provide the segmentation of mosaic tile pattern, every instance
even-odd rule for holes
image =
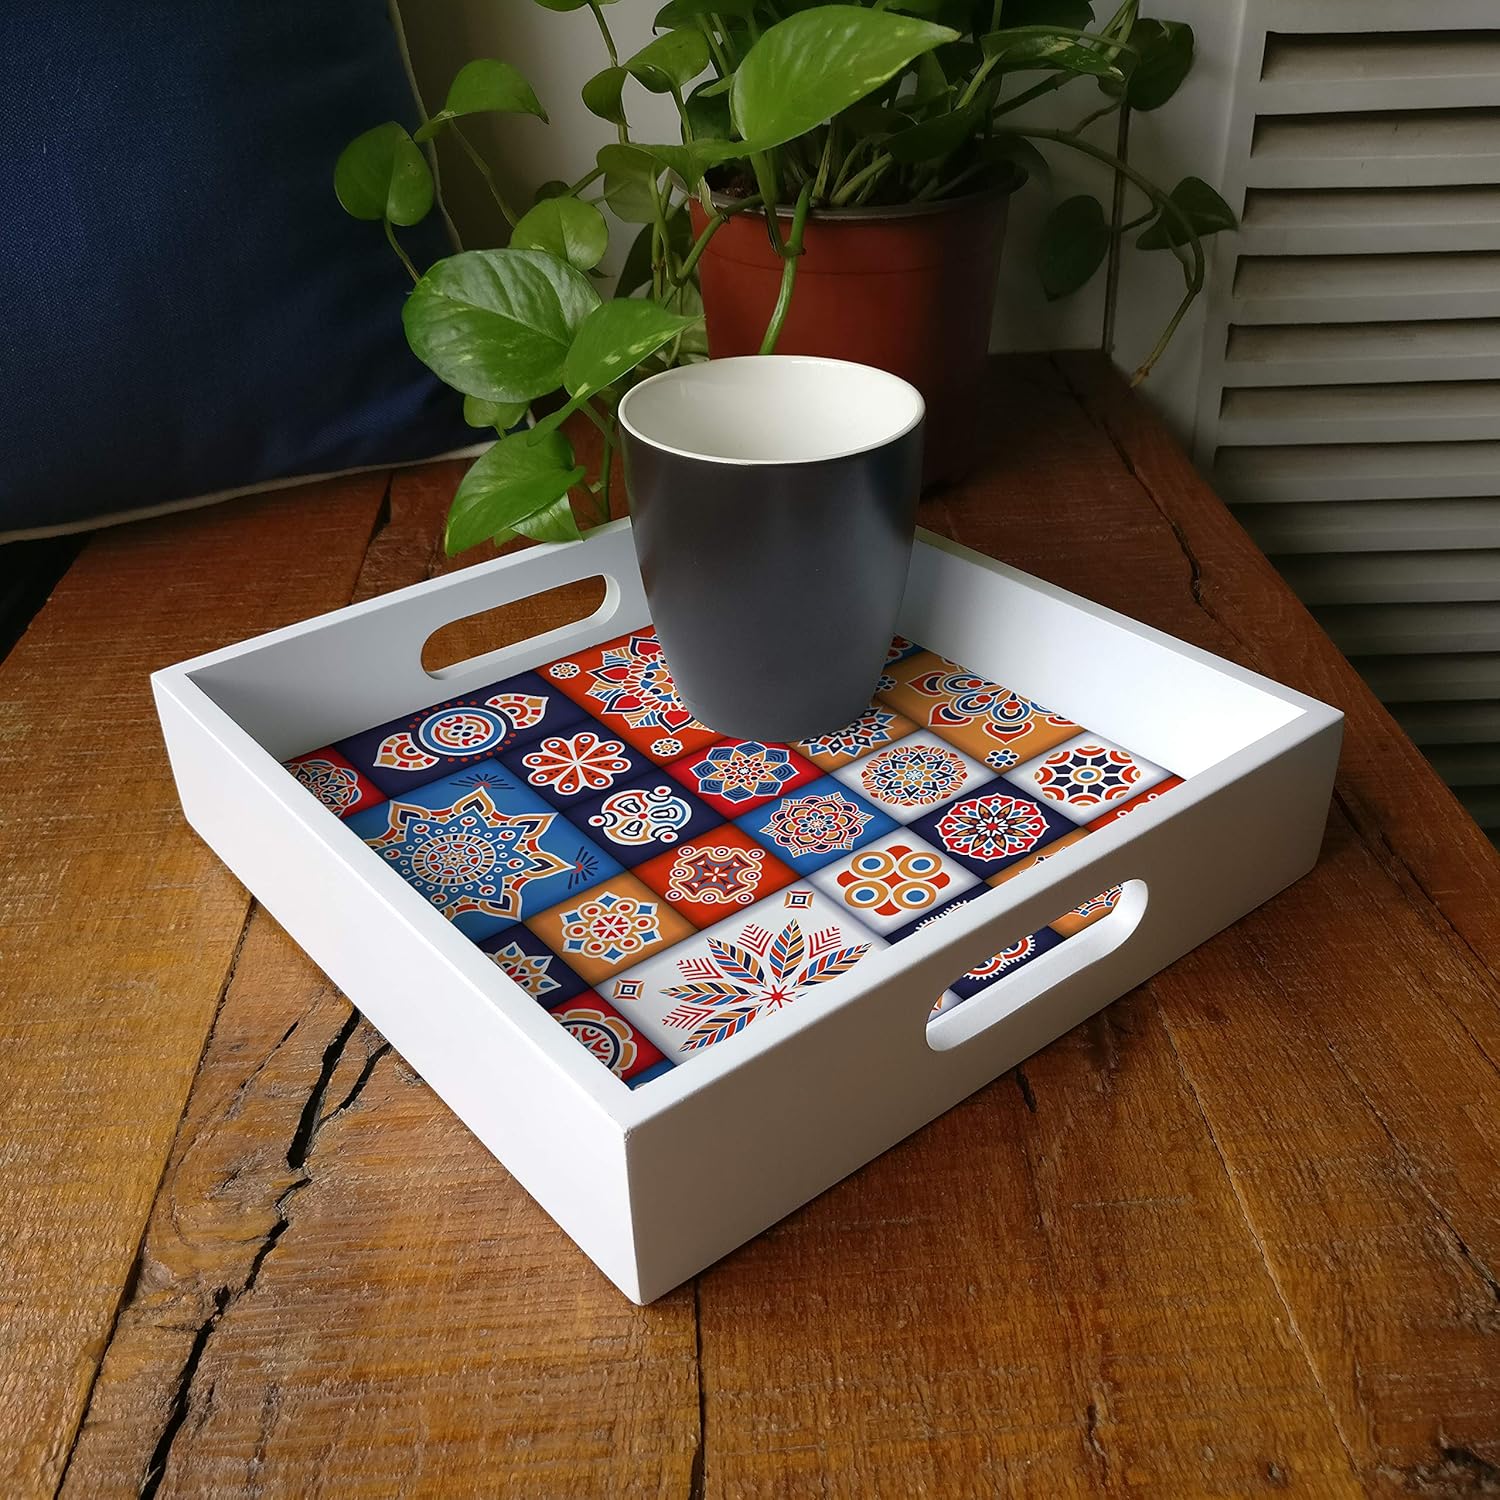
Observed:
[[[618,1078],[637,1088],[791,1002],[814,1003],[821,988],[879,952],[1181,784],[1170,772],[1021,695],[898,636],[869,708],[844,730],[790,746],[729,739],[698,723],[680,701],[653,631],[634,632],[294,758],[286,768]],[[1115,886],[955,979],[933,1005],[934,1016],[966,1002],[1110,914],[1122,893]]]

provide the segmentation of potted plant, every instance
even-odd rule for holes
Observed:
[[[1192,65],[1193,33],[1184,23],[1141,19],[1132,0],[1095,28],[1089,0],[897,0],[797,9],[797,0],[671,0],[656,18],[657,37],[633,55],[619,55],[602,0],[538,0],[550,10],[591,9],[607,63],[582,89],[582,104],[617,132],[578,181],[545,183],[524,213],[506,201],[464,129],[469,116],[493,110],[547,116],[533,89],[511,64],[488,58],[468,63],[415,139],[394,122],[353,140],[335,167],[335,190],[349,213],[379,223],[416,283],[402,315],[412,350],[463,397],[469,422],[500,434],[459,485],[445,535],[449,553],[516,534],[554,542],[581,535],[570,496],[608,520],[620,395],[645,375],[714,353],[796,349],[871,362],[909,376],[928,398],[931,453],[956,426],[985,356],[1006,195],[1026,179],[1047,181],[1046,147],[1083,153],[1122,174],[1140,209],[1115,229],[1096,198],[1074,195],[1053,207],[1041,237],[1037,271],[1044,296],[1070,295],[1095,275],[1120,233],[1174,255],[1183,266],[1184,296],[1136,378],[1149,372],[1204,283],[1204,237],[1235,224],[1231,210],[1208,184],[1190,176],[1167,191],[1083,135],[1092,120],[1123,108],[1154,110],[1171,98]],[[462,251],[420,272],[402,252],[396,230],[420,221],[433,206],[433,183],[420,143],[445,132],[476,162],[512,228],[507,249]],[[639,143],[631,137],[626,102],[633,88],[671,96],[682,124],[679,142]],[[1022,124],[1024,105],[1075,82],[1094,97],[1072,130]],[[599,204],[639,226],[610,299],[595,284],[610,236]],[[559,427],[574,412],[600,429],[599,462],[590,476]],[[511,431],[543,400],[561,403],[527,433]]]

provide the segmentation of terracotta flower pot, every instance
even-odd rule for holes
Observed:
[[[1009,193],[1008,187],[940,203],[821,212],[809,218],[791,306],[775,352],[833,357],[880,367],[915,384],[928,405],[923,483],[959,478],[975,461],[979,429],[979,410]],[[782,265],[770,244],[763,212],[747,211],[728,220],[713,237],[699,264],[711,358],[757,353],[777,297]],[[702,207],[692,203],[695,233],[707,222]],[[781,210],[783,233],[787,232],[791,210]]]

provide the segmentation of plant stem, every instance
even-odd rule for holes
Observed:
[[[565,196],[575,196],[582,190],[604,175],[604,169],[596,166],[582,177],[567,188]]]
[[[1123,101],[1123,98],[1109,102],[1086,115],[1071,128],[1071,133],[1080,134],[1089,126],[1097,121],[1114,113],[1120,108]]]
[[[1071,81],[1074,75],[1059,74],[1026,89],[1009,99],[998,103],[991,112],[991,117],[1007,113],[1045,95],[1055,91]]]
[[[612,461],[616,438],[613,430],[601,428],[604,433],[601,454],[601,484],[599,498],[600,521],[607,524],[612,518],[611,503]]]
[[[785,257],[786,249],[781,234],[776,211],[778,196],[776,175],[769,152],[756,152],[751,154],[751,162],[762,202],[765,206],[768,234],[772,246],[779,256]]]
[[[791,300],[798,260],[802,253],[804,233],[811,200],[811,184],[804,184],[794,208],[791,232],[783,252],[784,260],[781,282],[776,303],[759,351],[763,355],[774,353]]]
[[[409,274],[414,284],[418,282],[420,278],[413,264],[395,236],[393,226],[390,220],[387,216],[383,222],[386,237],[391,247]]]
[[[499,189],[488,164],[460,128],[456,121],[448,121],[448,128],[480,174],[509,225],[514,228],[519,219]]]
[[[714,209],[705,227],[696,240],[678,270],[671,278],[675,286],[682,286],[687,282],[715,233],[733,215],[760,205],[762,201],[760,195],[756,194],[736,201],[730,206]]]
[[[589,7],[594,16],[608,53],[611,66],[618,66],[618,52],[608,24],[603,14],[598,0],[588,0]]]
[[[715,32],[714,26],[707,17],[701,15],[697,17],[700,29],[704,35],[712,57],[721,77],[727,76],[734,71],[734,67],[728,58]],[[715,14],[714,23],[719,24],[719,19]]]
[[[838,190],[833,194],[831,201],[837,205],[846,204],[855,194],[857,190],[868,185],[873,185],[874,180],[893,164],[894,158],[887,152],[881,152],[869,164],[856,173]]]

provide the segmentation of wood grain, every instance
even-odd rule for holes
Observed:
[[[5,1145],[0,1187],[0,1285],[7,1312],[0,1319],[0,1491],[10,1495],[50,1492],[61,1472],[122,1296],[128,1291],[144,1226],[244,921],[247,896],[183,823],[165,762],[147,678],[159,666],[346,602],[380,506],[386,477],[375,474],[215,512],[198,512],[103,534],[88,546],[0,671],[0,820],[7,857],[0,865],[0,1141]]]
[[[28,885],[27,1009],[7,997],[7,1141],[30,1142],[3,1190],[42,1227],[5,1251],[27,1337],[0,1334],[10,1492],[71,1494],[944,1495],[1464,1495],[1500,1492],[1500,860],[1159,427],[1098,358],[1006,360],[995,376],[992,461],[972,481],[927,503],[926,525],[1334,702],[1349,714],[1346,752],[1323,861],[1310,877],[670,1297],[642,1311],[618,1296],[278,930],[180,828],[144,704],[126,758],[154,833],[150,862],[123,838],[81,865],[67,837],[90,816],[88,795],[53,775],[47,817],[22,828],[62,869]],[[94,664],[96,693],[161,659],[251,632],[256,599],[280,620],[330,606],[307,593],[377,594],[444,568],[436,540],[457,468],[398,475],[367,550],[373,515],[325,492],[279,518],[264,507],[214,513],[201,535],[89,550],[21,648],[34,654],[0,721],[48,775],[41,729],[84,722],[46,687]],[[104,956],[62,956],[65,917],[100,869],[108,879],[88,943],[124,943],[136,989],[103,1001]],[[239,615],[212,614],[227,568],[178,605],[134,626],[144,599],[181,584],[186,544],[243,564]],[[519,634],[554,624],[581,601],[559,598],[505,622]],[[320,580],[296,524],[312,517],[336,574]],[[169,882],[146,909],[165,931],[126,930],[159,866]],[[16,1046],[46,1021],[36,1069]]]

